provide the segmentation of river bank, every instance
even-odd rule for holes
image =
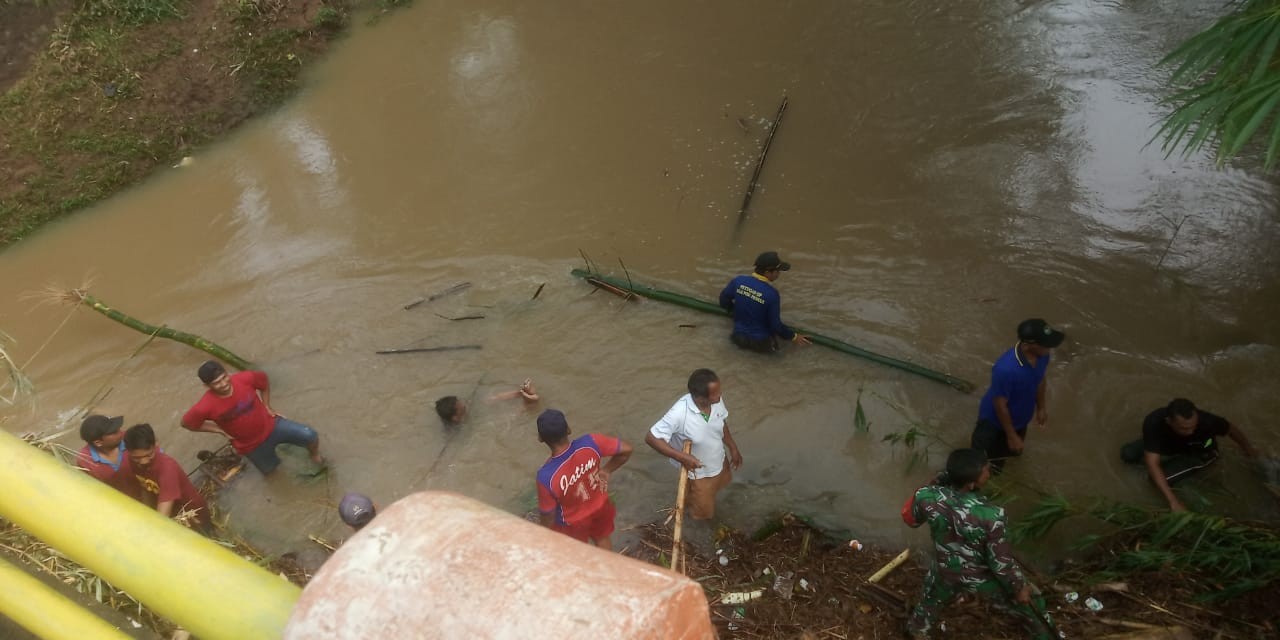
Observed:
[[[46,3],[29,0],[0,0],[0,24],[6,24],[0,58],[6,61],[0,75],[0,246],[17,241],[46,223],[108,197],[159,169],[180,164],[184,157],[248,119],[275,108],[298,90],[301,73],[339,38],[355,14],[388,9],[408,0],[55,0]]]

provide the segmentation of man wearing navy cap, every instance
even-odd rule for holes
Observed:
[[[779,350],[778,337],[801,344],[810,344],[809,338],[795,332],[782,323],[780,316],[780,295],[773,284],[782,272],[790,270],[791,265],[780,258],[778,252],[770,251],[761,254],[756,258],[754,273],[739,275],[730,281],[720,294],[719,301],[720,306],[731,313],[734,319],[734,328],[730,338],[733,343],[741,348],[764,353],[771,353]]]
[[[632,446],[623,440],[593,432],[570,441],[571,430],[563,412],[547,408],[536,420],[539,441],[547,445],[551,455],[535,475],[541,525],[607,550],[612,550],[611,534],[614,530],[615,507],[608,493],[608,485],[611,475],[627,462],[632,453]]]
[[[1001,473],[1006,458],[1022,454],[1027,436],[1027,428],[1033,417],[1038,425],[1043,426],[1047,421],[1047,412],[1045,403],[1047,367],[1051,358],[1051,350],[1061,345],[1066,334],[1052,327],[1044,319],[1034,318],[1019,323],[1017,330],[1018,342],[1001,356],[993,365],[990,386],[981,400],[978,420],[971,438],[971,447],[984,451],[991,463],[993,473]]]

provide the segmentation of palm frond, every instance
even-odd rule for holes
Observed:
[[[1161,140],[1161,148],[1168,154],[1180,151],[1185,158],[1210,146],[1216,148],[1215,159],[1220,166],[1243,152],[1251,141],[1263,143],[1265,168],[1271,169],[1280,157],[1280,51],[1280,0],[1246,0],[1234,4],[1231,12],[1203,31],[1185,41],[1161,61],[1161,66],[1174,66],[1168,81],[1176,90],[1164,102],[1172,108],[1151,141]],[[1259,136],[1269,121],[1271,125],[1270,135]]]

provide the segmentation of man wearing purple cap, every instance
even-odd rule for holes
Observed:
[[[797,333],[781,322],[780,315],[780,295],[773,284],[782,272],[790,270],[791,265],[780,258],[777,252],[771,251],[761,254],[756,258],[754,273],[737,276],[728,283],[719,296],[719,305],[733,315],[734,327],[730,340],[740,348],[769,354],[778,350],[778,339],[791,340],[799,344],[810,344],[809,338]]]
[[[547,409],[537,419],[538,438],[551,450],[551,456],[537,472],[536,481],[541,525],[607,550],[612,550],[611,535],[614,530],[615,508],[607,493],[610,475],[626,463],[632,453],[631,445],[620,439],[596,433],[591,433],[570,441],[571,430],[563,413],[554,409]],[[609,458],[608,464],[602,464],[603,458]]]
[[[357,493],[347,493],[339,503],[339,514],[344,523],[358,531],[370,522],[377,514],[376,505],[365,495]]]
[[[978,420],[971,437],[972,448],[984,451],[991,462],[992,472],[999,474],[1003,469],[1006,458],[1022,454],[1027,436],[1027,429],[1033,417],[1038,425],[1044,426],[1047,422],[1046,397],[1046,375],[1052,349],[1057,348],[1065,338],[1065,333],[1053,328],[1044,319],[1034,318],[1022,321],[1017,328],[1018,342],[998,359],[992,366],[991,384],[981,401]]]

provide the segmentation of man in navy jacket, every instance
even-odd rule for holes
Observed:
[[[780,295],[773,284],[781,273],[790,269],[792,265],[781,260],[777,252],[770,251],[761,254],[756,258],[754,273],[734,277],[722,291],[719,298],[719,305],[734,315],[734,330],[730,337],[733,343],[742,348],[764,353],[769,353],[779,350],[778,337],[801,344],[811,344],[809,339],[787,327],[780,319]]]

